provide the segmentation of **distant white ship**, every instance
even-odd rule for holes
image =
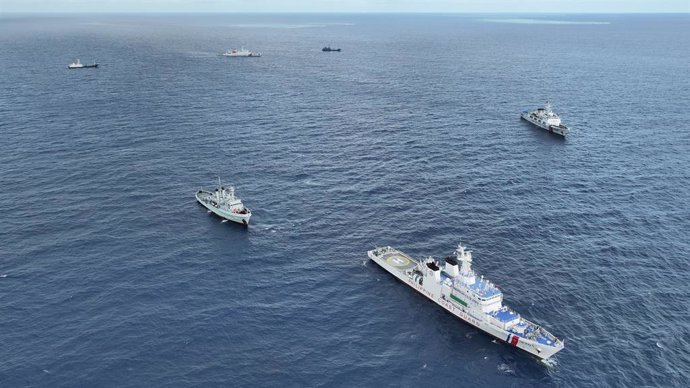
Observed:
[[[565,137],[569,132],[569,128],[561,123],[560,117],[552,111],[551,104],[547,101],[545,107],[530,111],[522,111],[521,118],[543,129],[560,135]]]
[[[78,58],[76,61],[77,62],[71,63],[68,65],[68,69],[73,69],[92,68],[97,68],[98,66],[97,62],[89,65],[90,64],[82,64]]]
[[[245,206],[239,198],[235,196],[235,190],[232,186],[228,188],[223,187],[219,177],[218,184],[218,188],[213,191],[201,189],[197,192],[195,196],[198,202],[212,212],[221,217],[228,220],[245,225],[248,225],[252,214],[250,210]]]
[[[245,48],[242,48],[238,49],[232,49],[222,54],[223,56],[234,57],[261,57],[261,53],[254,52],[246,49]]]

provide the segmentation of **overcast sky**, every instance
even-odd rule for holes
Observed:
[[[512,12],[536,13],[540,12],[583,13],[625,13],[629,12],[652,13],[657,12],[690,13],[690,0],[0,0],[0,12],[185,12]]]

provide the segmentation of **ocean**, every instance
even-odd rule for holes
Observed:
[[[186,14],[39,15],[1,14],[0,19],[0,344],[0,387],[203,386],[270,387],[372,387],[467,386],[516,387],[687,386],[690,379],[690,206],[690,20],[687,15]],[[474,268],[502,288],[506,304],[565,340],[565,348],[546,365],[458,320],[368,260],[366,250],[389,244],[416,257],[449,255],[460,242],[474,251]],[[212,187],[220,176],[254,212],[250,227],[221,222],[194,201],[199,187]],[[548,100],[572,131],[566,140],[521,121],[520,112],[542,106]],[[262,58],[226,58],[220,53],[239,46],[263,53]],[[99,62],[99,69],[66,70],[77,57],[84,63]],[[342,48],[342,52],[322,53],[325,45]]]

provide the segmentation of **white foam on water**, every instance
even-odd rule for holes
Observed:
[[[263,28],[288,29],[311,28],[324,28],[332,26],[353,26],[355,23],[307,23],[301,24],[279,23],[246,23],[244,24],[233,24],[229,25],[230,27],[241,28]]]
[[[611,24],[610,22],[588,21],[577,21],[555,20],[538,19],[520,18],[511,18],[501,19],[491,18],[489,19],[480,19],[484,22],[497,23],[522,24],[537,24],[560,25],[607,25]]]
[[[514,370],[510,368],[507,364],[501,363],[503,364],[498,365],[497,368],[499,371],[500,372],[506,374],[514,374],[515,372]]]
[[[301,183],[304,184],[306,186],[321,186],[321,183],[315,181],[311,179],[306,179]]]
[[[198,51],[187,51],[183,53],[188,57],[193,58],[209,58],[218,56],[219,54],[218,52]]]

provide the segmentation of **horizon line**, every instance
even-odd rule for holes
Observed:
[[[368,14],[377,14],[381,15],[390,14],[418,14],[441,15],[465,14],[469,15],[494,14],[529,15],[627,15],[631,14],[644,15],[685,15],[690,14],[690,10],[686,11],[664,12],[647,11],[643,12],[635,11],[623,11],[609,12],[583,11],[571,12],[565,11],[561,12],[553,11],[527,12],[497,11],[173,11],[116,11],[112,10],[98,11],[35,11],[4,11],[0,12],[0,17],[7,14],[61,14],[65,15],[74,14],[183,14],[272,14],[276,15],[285,14],[311,14],[334,15],[342,15],[351,14],[355,15]]]

